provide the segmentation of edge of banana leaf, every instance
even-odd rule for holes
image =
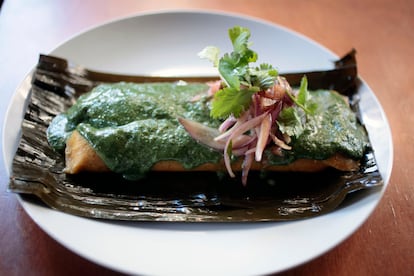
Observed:
[[[370,193],[382,188],[383,181],[377,167],[372,149],[365,152],[360,172],[346,173],[330,170],[319,173],[298,173],[250,172],[248,185],[244,188],[237,180],[231,179],[223,173],[209,172],[164,173],[151,171],[146,178],[137,182],[129,182],[114,174],[83,174],[72,176],[63,173],[64,157],[51,149],[47,142],[46,130],[52,118],[72,105],[78,96],[90,90],[99,83],[124,81],[143,82],[176,81],[176,78],[117,75],[93,71],[71,64],[65,59],[40,54],[39,62],[32,75],[28,104],[21,128],[22,136],[12,164],[12,172],[9,184],[9,190],[17,193],[34,195],[35,202],[42,202],[54,209],[80,216],[105,219],[141,221],[232,222],[281,221],[314,217],[334,210],[343,205],[351,192]],[[354,110],[358,115],[358,88],[359,82],[354,49],[335,63],[333,70],[283,74],[293,86],[298,85],[303,74],[307,75],[310,89],[334,89],[348,96]],[[181,78],[187,81],[206,81],[217,78],[208,77],[192,78]]]

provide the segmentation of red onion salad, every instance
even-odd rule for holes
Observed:
[[[178,119],[191,136],[200,143],[205,145],[213,149],[223,151],[223,154],[225,166],[230,176],[235,177],[231,164],[231,155],[243,158],[242,167],[242,183],[246,185],[249,171],[253,162],[261,162],[263,159],[263,153],[266,148],[270,148],[273,154],[282,155],[282,150],[291,150],[291,146],[288,145],[291,139],[289,135],[281,132],[277,121],[282,109],[296,105],[292,99],[298,93],[292,89],[284,77],[278,76],[271,87],[253,94],[249,108],[238,117],[231,115],[221,123],[218,129],[213,129],[202,124],[182,118]],[[214,94],[219,88],[217,84],[222,81],[216,83],[212,83],[208,94],[214,96]]]
[[[307,89],[307,80],[304,76],[298,91],[293,91],[286,79],[278,75],[277,71],[272,65],[265,63],[250,67],[250,63],[256,63],[258,54],[249,48],[250,31],[246,28],[235,26],[229,30],[229,36],[233,46],[233,52],[225,54],[219,59],[219,48],[212,46],[208,46],[199,53],[199,57],[209,59],[218,70],[221,80],[210,84],[209,96],[212,96],[211,117],[224,120],[218,129],[211,129],[201,124],[180,118],[180,122],[194,139],[214,149],[223,151],[225,167],[231,177],[235,177],[231,164],[231,156],[244,157],[242,164],[242,183],[246,185],[248,173],[254,161],[262,163],[264,150],[269,148],[273,154],[281,155],[283,150],[290,150],[289,142],[293,136],[298,136],[303,129],[302,125],[306,119],[305,115],[313,112],[317,108],[309,101],[310,95]]]

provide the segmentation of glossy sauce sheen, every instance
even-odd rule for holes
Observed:
[[[88,141],[111,170],[121,174],[128,179],[138,179],[156,163],[162,160],[175,160],[182,164],[184,168],[193,168],[206,163],[218,163],[222,158],[222,153],[211,150],[193,140],[179,123],[177,117],[181,117],[200,122],[212,127],[217,127],[220,122],[209,118],[210,108],[208,98],[204,96],[194,102],[194,97],[205,94],[209,87],[203,83],[162,83],[140,84],[128,83],[106,84],[98,86],[89,93],[80,97],[75,105],[65,113],[55,117],[48,129],[48,139],[51,146],[57,150],[65,149],[65,140],[75,128]],[[318,103],[319,108],[315,115],[309,116],[305,129],[301,136],[292,141],[293,150],[284,152],[284,157],[276,157],[267,151],[268,162],[272,165],[287,164],[299,158],[325,159],[336,153],[340,152],[355,159],[361,158],[368,143],[365,131],[358,123],[355,115],[341,96],[335,92],[321,90],[313,92],[311,100]]]
[[[293,151],[285,151],[283,158],[268,153],[267,157],[272,165],[285,164],[300,158],[322,160],[326,159],[337,153],[342,153],[351,158],[357,160],[361,158],[369,144],[367,134],[365,130],[359,123],[353,110],[351,110],[348,103],[343,96],[334,91],[324,90],[312,91],[311,101],[316,103],[318,107],[315,114],[307,116],[306,122],[304,130],[300,136],[291,143]]]

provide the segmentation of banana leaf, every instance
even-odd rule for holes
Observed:
[[[340,172],[331,170],[315,173],[250,172],[249,183],[246,187],[240,184],[239,180],[230,178],[225,173],[211,172],[151,172],[144,178],[138,181],[128,181],[113,173],[68,175],[63,172],[64,165],[64,157],[49,146],[46,137],[46,130],[53,117],[69,108],[81,94],[89,91],[98,84],[123,81],[134,82],[155,82],[179,80],[204,82],[218,77],[164,77],[132,76],[99,72],[73,65],[63,58],[45,55],[40,55],[39,61],[31,76],[31,83],[28,104],[21,127],[21,139],[13,161],[9,185],[9,190],[20,194],[26,199],[68,213],[86,217],[117,220],[146,221],[231,222],[281,221],[314,217],[337,209],[381,188],[383,181],[377,167],[372,149],[367,151],[361,163],[361,169],[357,172]],[[299,85],[302,76],[306,73],[310,89],[333,89],[348,96],[353,109],[358,113],[358,87],[359,83],[354,49],[335,63],[335,69],[323,71],[290,73],[282,74],[294,86]],[[358,197],[353,196],[357,191]]]

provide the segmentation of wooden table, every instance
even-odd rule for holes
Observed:
[[[187,1],[181,0],[159,1],[93,1],[87,0],[57,1],[53,0],[35,1],[17,1],[5,0],[0,12],[0,89],[1,93],[0,110],[0,120],[4,120],[6,107],[17,85],[36,62],[39,53],[46,53],[60,43],[86,28],[114,19],[140,12],[174,8],[194,8],[235,12],[261,18],[288,27],[313,39],[340,55],[355,47],[358,51],[359,73],[375,92],[387,114],[392,129],[394,145],[394,166],[389,185],[379,205],[371,216],[356,233],[332,250],[312,261],[283,273],[283,275],[414,275],[414,166],[414,147],[412,143],[414,135],[414,94],[413,90],[414,82],[414,2],[409,0],[360,0],[344,1],[317,0],[311,1],[289,0],[262,0],[248,1],[224,0]],[[77,274],[116,275],[117,273],[90,262],[68,250],[48,236],[32,221],[21,207],[15,194],[6,191],[8,181],[3,160],[0,160],[0,275],[72,275]]]

